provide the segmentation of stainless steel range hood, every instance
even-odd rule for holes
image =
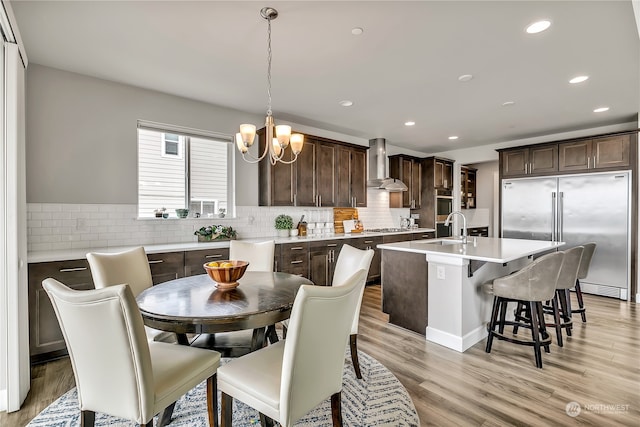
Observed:
[[[369,160],[369,179],[367,182],[367,187],[374,187],[391,192],[397,192],[406,191],[409,189],[401,180],[388,177],[386,166],[387,162],[386,149],[386,140],[383,138],[370,139]]]

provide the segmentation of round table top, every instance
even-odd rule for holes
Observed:
[[[157,329],[179,333],[212,333],[264,327],[288,318],[299,287],[304,284],[313,285],[309,280],[292,274],[277,272],[255,272],[247,271],[239,281],[240,285],[236,289],[222,291],[217,289],[213,280],[206,274],[176,279],[153,286],[140,293],[136,299],[146,325]]]

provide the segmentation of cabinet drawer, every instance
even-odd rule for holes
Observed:
[[[488,227],[471,227],[473,228],[468,228],[467,231],[468,236],[488,237]],[[462,235],[462,231],[461,229],[461,233]]]
[[[413,240],[430,239],[435,239],[435,232],[424,232],[420,233],[413,233],[412,236],[413,236]]]
[[[202,265],[209,262],[229,259],[229,248],[218,248],[216,249],[189,251],[185,252],[184,267],[184,275],[188,277],[189,276],[197,275],[206,273]]]
[[[413,240],[413,235],[408,233],[406,234],[389,235],[383,236],[383,242],[386,243],[393,243],[406,241]]]
[[[149,262],[153,283],[154,285],[163,282],[176,279],[184,276],[184,252],[172,252],[168,253],[149,254],[147,255]]]

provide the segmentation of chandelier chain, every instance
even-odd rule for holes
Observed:
[[[268,102],[267,115],[272,117],[272,111],[271,104],[272,106],[271,89],[271,64],[272,60],[271,37],[271,18],[267,18],[268,24],[268,53],[267,82]]]

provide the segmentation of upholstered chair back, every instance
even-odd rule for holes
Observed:
[[[559,274],[563,262],[564,252],[554,252],[538,258],[531,263],[520,270],[510,275],[495,279],[493,282],[493,292],[495,296],[509,299],[527,301],[544,301],[551,300],[554,295]]]
[[[80,409],[104,413],[144,423],[153,417],[154,400],[153,375],[150,354],[142,318],[130,287],[126,285],[109,286],[102,289],[83,291],[72,290],[56,280],[49,278],[42,283],[51,300],[66,341],[76,381]]]
[[[596,249],[596,243],[590,242],[591,243],[586,243],[582,245],[584,249],[578,273],[577,279],[584,279],[588,275],[589,269],[594,253]]]
[[[329,287],[306,285],[301,286],[295,299],[290,319],[284,350],[280,391],[280,420],[283,425],[291,425],[328,397],[341,391],[345,353],[354,313],[366,279],[367,271],[360,268],[340,286]]]
[[[360,269],[364,269],[368,273],[374,254],[373,249],[364,250],[360,250],[345,243],[339,253],[334,272],[332,286],[342,286],[352,276],[354,272]],[[358,300],[350,334],[357,334],[359,323],[359,315],[361,307],[362,299],[365,287],[363,283],[360,296]],[[366,274],[364,280],[366,284]]]
[[[230,253],[229,258],[233,260],[241,260],[250,262],[247,271],[257,271],[270,272],[274,271],[274,263],[275,241],[253,242],[245,242],[234,240],[230,240]]]
[[[557,282],[556,289],[569,289],[574,287],[575,285],[584,248],[581,245],[564,251],[564,258]]]
[[[137,247],[133,249],[117,253],[88,253],[86,256],[90,266],[95,288],[98,289],[118,284],[128,284],[135,297],[143,291],[153,285],[152,278],[147,256],[143,247]]]

